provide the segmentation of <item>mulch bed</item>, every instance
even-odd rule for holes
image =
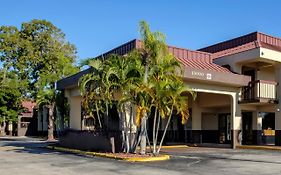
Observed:
[[[153,155],[154,154],[148,153],[144,155],[139,154],[125,153],[107,153],[105,154],[110,155],[122,158],[130,158],[134,157],[141,158],[154,157],[158,157]]]

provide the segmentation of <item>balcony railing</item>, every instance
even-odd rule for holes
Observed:
[[[257,81],[253,81],[249,82],[248,86],[243,87],[242,90],[241,98],[240,102],[245,102],[243,103],[252,102],[258,102],[273,103],[277,103],[277,94],[276,92],[277,82],[262,80],[255,80]]]

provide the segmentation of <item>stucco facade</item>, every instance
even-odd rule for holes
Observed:
[[[203,143],[230,144],[233,148],[240,144],[272,144],[281,145],[281,106],[279,102],[281,97],[281,87],[277,85],[281,80],[281,39],[269,36],[258,32],[255,32],[250,34],[201,49],[198,51],[192,51],[169,46],[169,51],[184,64],[184,70],[183,78],[187,86],[197,93],[197,97],[194,102],[190,97],[189,108],[191,115],[189,120],[186,125],[181,125],[177,118],[173,118],[167,134],[166,142]],[[81,110],[81,104],[82,98],[77,87],[78,78],[90,70],[86,70],[70,77],[59,81],[57,84],[58,89],[64,90],[70,106],[70,128],[77,130],[83,130],[83,118]],[[113,53],[124,55],[134,49],[138,49],[141,45],[139,40],[133,40],[102,55],[104,56]]]

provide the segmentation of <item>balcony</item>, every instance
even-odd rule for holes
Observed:
[[[276,88],[277,86],[277,82],[262,80],[255,80],[257,81],[253,81],[249,82],[248,86],[243,87],[242,90],[241,98],[239,102],[240,103],[278,103],[277,96],[277,92]]]

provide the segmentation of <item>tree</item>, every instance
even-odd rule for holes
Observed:
[[[83,106],[87,111],[89,116],[97,118],[99,124],[99,128],[103,128],[104,129],[101,123],[101,119],[100,113],[105,113],[108,118],[108,110],[110,105],[111,107],[114,102],[117,107],[120,120],[122,125],[122,129],[123,147],[124,152],[134,152],[136,146],[135,139],[133,132],[133,115],[130,109],[134,102],[132,96],[132,87],[141,81],[143,73],[143,69],[141,64],[141,60],[137,59],[133,59],[136,57],[129,56],[125,56],[111,55],[105,60],[99,60],[101,59],[90,61],[90,66],[94,69],[93,73],[84,75],[79,82],[80,89],[83,97]]]
[[[151,116],[150,110],[153,106],[155,112],[153,116],[153,153],[158,155],[161,148],[171,116],[172,116],[173,112],[177,113],[186,121],[188,117],[188,96],[182,96],[184,95],[190,94],[195,97],[194,93],[184,85],[182,77],[182,70],[180,62],[168,51],[168,47],[165,41],[165,37],[162,33],[158,32],[151,32],[149,27],[147,23],[141,20],[140,25],[140,29],[142,41],[142,47],[139,51],[142,56],[145,68],[145,72],[144,79],[141,92],[143,97],[144,102],[140,103],[140,107],[145,110],[144,114],[140,115],[142,122],[142,130],[146,130],[146,121],[148,116]],[[163,119],[168,118],[168,122],[167,123],[159,145],[158,149],[156,149],[157,142],[158,140],[159,126],[161,118]],[[145,152],[146,145],[144,142],[141,146],[141,153],[144,154]],[[142,137],[141,141],[145,142],[145,134],[148,132],[142,132]],[[180,100],[182,103],[176,103],[175,99]]]
[[[64,78],[78,71],[74,64],[76,57],[76,51],[75,46],[66,41],[65,36],[62,31],[55,26],[51,22],[44,20],[36,20],[36,19],[26,23],[22,23],[21,28],[2,26],[0,29],[0,57],[1,61],[16,72],[21,80],[28,82],[27,90],[23,95],[27,98],[35,99],[38,104],[48,106],[49,112],[48,139],[53,140],[54,121],[55,101],[56,97],[55,82],[60,79]]]
[[[96,70],[91,74],[85,75],[81,80],[82,93],[89,109],[91,109],[92,104],[100,100],[106,103],[111,103],[111,101],[117,101],[119,108],[119,115],[122,123],[125,127],[122,131],[124,150],[126,152],[134,152],[137,145],[140,143],[141,149],[141,154],[145,154],[146,142],[148,140],[146,124],[147,118],[151,116],[152,108],[154,108],[153,129],[153,150],[154,155],[159,154],[169,123],[173,114],[176,114],[182,117],[182,124],[188,119],[188,94],[195,95],[192,91],[185,86],[182,79],[182,72],[181,65],[175,57],[169,53],[168,48],[166,44],[164,35],[158,32],[151,32],[147,24],[143,20],[140,24],[140,28],[142,39],[142,45],[141,49],[135,50],[123,56],[112,55],[104,60],[97,60],[91,61],[87,60],[84,62],[91,62],[92,67]],[[157,147],[158,136],[161,119],[167,119],[167,123],[165,127],[164,133],[161,138],[159,146]],[[139,131],[132,140],[131,127],[136,124]],[[125,109],[129,107],[136,107],[136,112],[135,117],[129,109]],[[130,122],[134,119],[136,122]]]
[[[6,126],[6,122],[17,122],[19,113],[23,111],[24,110],[21,103],[21,94],[19,86],[20,84],[13,73],[6,70],[6,68],[2,68],[0,71],[0,83],[1,81],[0,88],[0,126],[2,126],[0,129],[0,133],[4,133],[5,128]]]

